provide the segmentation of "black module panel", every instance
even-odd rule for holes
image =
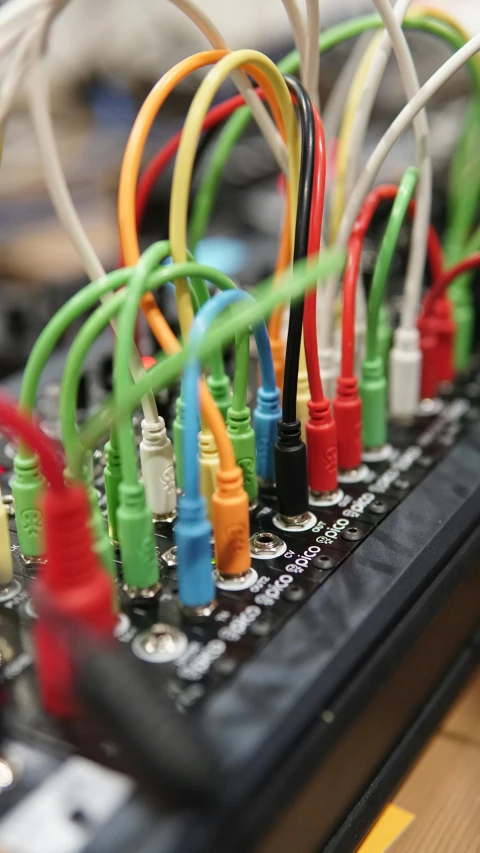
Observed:
[[[334,507],[310,506],[316,522],[311,530],[286,533],[276,527],[274,496],[264,493],[252,514],[252,534],[274,533],[286,544],[285,552],[271,559],[251,559],[258,578],[249,589],[237,593],[218,590],[218,606],[206,624],[187,624],[178,607],[174,564],[169,551],[173,543],[171,525],[157,524],[158,549],[163,588],[157,602],[123,602],[118,638],[130,646],[157,621],[173,625],[186,634],[189,644],[174,664],[148,665],[181,711],[193,709],[231,781],[232,803],[218,819],[199,823],[195,830],[179,815],[155,819],[139,796],[132,801],[129,825],[123,828],[114,850],[125,853],[136,840],[135,829],[147,822],[149,830],[144,850],[247,850],[265,834],[265,849],[283,849],[273,828],[270,848],[267,833],[320,765],[334,778],[342,764],[333,747],[362,717],[360,712],[400,666],[412,642],[404,639],[403,651],[388,649],[419,605],[441,579],[430,614],[406,632],[410,639],[426,635],[438,609],[455,600],[456,585],[468,577],[470,610],[462,599],[461,630],[450,631],[451,647],[430,653],[429,684],[425,678],[422,690],[410,684],[396,727],[385,726],[385,742],[379,737],[379,754],[368,744],[369,760],[359,761],[358,773],[343,763],[344,780],[323,790],[322,797],[337,793],[322,819],[313,821],[314,844],[326,843],[379,767],[389,749],[435,687],[443,671],[480,619],[480,592],[471,543],[480,514],[480,431],[477,411],[465,395],[446,402],[439,416],[419,419],[412,428],[392,431],[393,454],[387,461],[368,463],[367,479],[362,483],[343,485],[344,498]],[[25,564],[17,549],[14,553],[16,574],[21,587],[15,597],[1,605],[0,620],[13,654],[5,673],[11,684],[12,732],[21,737],[63,746],[70,739],[43,717],[36,700],[30,632],[33,616],[27,588],[38,567]],[[105,759],[92,733],[87,753]],[[378,671],[368,678],[362,677],[378,656]],[[110,850],[99,842],[88,851]],[[9,483],[8,457],[3,482]],[[447,568],[452,572],[451,590],[447,581]],[[279,830],[287,837],[287,824]]]

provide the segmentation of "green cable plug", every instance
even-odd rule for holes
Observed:
[[[456,371],[460,372],[465,372],[469,367],[473,345],[474,334],[475,314],[471,290],[469,286],[465,286],[463,282],[459,279],[451,285],[448,291],[448,295],[452,302],[453,306],[453,314],[456,328],[454,354]]]
[[[17,453],[14,460],[14,466],[15,476],[12,484],[18,540],[21,554],[30,559],[40,558],[44,552],[44,544],[43,540],[44,522],[43,512],[39,505],[41,495],[46,486],[45,479],[41,473],[38,458],[34,455],[21,455]]]
[[[121,544],[122,566],[124,582],[128,587],[140,590],[150,589],[158,584],[159,578],[152,514],[146,503],[144,486],[139,482],[133,485],[122,482],[119,488],[120,503],[117,512],[117,520],[119,539]]]
[[[389,347],[391,340],[388,311],[385,304],[386,288],[393,257],[404,220],[418,180],[418,169],[410,167],[405,170],[398,188],[383,237],[374,271],[367,307],[366,355],[362,362],[359,390],[362,401],[362,440],[364,448],[371,449],[382,447],[387,440],[387,381],[386,377]],[[382,343],[381,333],[382,327],[387,330]]]
[[[386,443],[387,435],[387,384],[382,357],[379,355],[371,359],[365,358],[362,363],[361,376],[359,383],[359,391],[362,402],[362,443],[364,448],[368,450],[381,447]]]
[[[184,419],[185,407],[181,395],[178,395],[175,406],[176,412],[172,427],[172,433],[175,456],[175,473],[177,486],[182,492],[184,489],[183,454]]]
[[[384,303],[380,309],[377,331],[377,345],[378,353],[382,360],[385,376],[388,376],[389,364],[389,355],[392,344],[393,335],[390,323],[390,316],[386,305]]]
[[[207,385],[212,396],[225,421],[227,420],[227,415],[231,402],[231,390],[229,377],[225,374],[221,377],[216,377],[210,374],[207,378]]]
[[[119,538],[117,524],[117,512],[119,504],[119,488],[122,480],[121,471],[121,460],[116,437],[116,433],[112,430],[109,441],[105,445],[105,452],[106,464],[104,470],[104,480],[107,511],[109,536],[112,541],[118,542]]]
[[[235,410],[230,406],[227,416],[227,431],[232,443],[237,464],[243,470],[244,486],[250,503],[258,497],[258,483],[256,467],[256,449],[255,434],[251,422],[251,411],[246,405],[242,410]]]

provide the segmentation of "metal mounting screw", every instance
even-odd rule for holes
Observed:
[[[164,623],[155,623],[148,631],[144,632],[136,637],[132,645],[133,650],[136,655],[143,660],[155,663],[163,663],[170,662],[178,658],[185,650],[188,644],[187,637],[177,629]]]

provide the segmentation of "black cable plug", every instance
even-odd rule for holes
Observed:
[[[282,421],[278,422],[278,440],[275,445],[274,452],[276,488],[279,515],[286,517],[293,517],[305,514],[308,510],[308,487],[306,446],[301,437],[301,425],[299,419],[289,423]]]
[[[278,439],[275,446],[275,476],[279,515],[290,518],[303,515],[308,511],[308,480],[306,447],[301,437],[301,423],[296,417],[296,401],[304,306],[303,299],[290,306],[285,363],[282,410],[282,419],[278,425]],[[315,131],[313,107],[307,92],[296,78],[285,74],[285,81],[296,102],[301,132],[301,155],[297,212],[294,246],[294,261],[307,257],[315,149]]]

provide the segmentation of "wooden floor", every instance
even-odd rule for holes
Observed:
[[[392,802],[413,813],[416,817],[401,836],[388,848],[390,853],[480,853],[480,672],[478,672],[447,716],[437,734],[429,744]]]

